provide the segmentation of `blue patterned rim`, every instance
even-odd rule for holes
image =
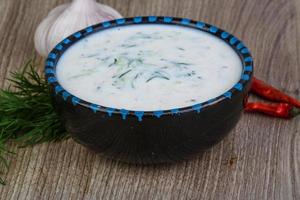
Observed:
[[[253,59],[248,48],[237,38],[229,33],[222,30],[215,26],[199,21],[194,21],[190,19],[164,16],[143,16],[145,17],[137,16],[139,17],[117,19],[115,20],[105,22],[88,27],[71,35],[58,44],[50,53],[46,61],[45,72],[48,83],[53,87],[56,95],[58,95],[66,101],[73,104],[74,106],[79,105],[89,108],[94,112],[105,112],[110,116],[117,114],[121,115],[124,120],[127,115],[133,115],[137,117],[140,122],[144,116],[153,116],[159,118],[164,115],[170,114],[175,115],[181,113],[194,111],[198,113],[203,109],[226,99],[229,100],[236,94],[243,91],[244,87],[251,77],[253,73]],[[59,83],[56,76],[56,65],[59,59],[66,50],[72,45],[83,38],[89,35],[99,31],[119,26],[131,25],[134,24],[169,24],[189,27],[201,30],[209,33],[223,40],[233,48],[242,60],[243,70],[240,80],[230,90],[219,96],[205,102],[182,108],[176,108],[169,110],[147,111],[135,111],[120,109],[110,108],[87,102],[67,92]]]

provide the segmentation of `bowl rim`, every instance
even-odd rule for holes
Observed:
[[[244,90],[245,90],[247,84],[251,81],[253,74],[253,59],[249,50],[244,44],[244,43],[233,35],[213,25],[200,21],[196,21],[191,19],[185,18],[166,16],[135,16],[137,17],[121,18],[104,22],[93,25],[72,34],[57,44],[47,57],[45,65],[45,77],[47,82],[53,89],[54,93],[65,101],[72,104],[74,106],[82,106],[92,110],[94,113],[99,112],[103,112],[111,116],[116,114],[121,116],[124,120],[129,115],[133,115],[137,117],[140,122],[144,116],[152,116],[158,118],[164,115],[174,115],[182,113],[194,111],[198,113],[205,109],[223,101],[232,99],[231,98]],[[237,54],[241,60],[243,68],[240,80],[230,89],[224,93],[214,98],[204,102],[185,107],[166,110],[148,111],[141,111],[122,109],[111,108],[85,101],[66,91],[59,83],[56,76],[56,66],[60,58],[67,49],[75,43],[84,38],[94,33],[108,29],[122,26],[133,25],[139,25],[141,24],[159,24],[183,26],[206,32],[222,40],[230,46]]]

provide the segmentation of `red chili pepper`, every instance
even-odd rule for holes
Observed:
[[[297,107],[300,108],[300,101],[296,99],[285,94],[279,90],[258,79],[254,77],[253,78],[253,79],[250,91],[266,99],[273,101],[284,103],[288,103]]]
[[[271,104],[256,102],[255,103],[251,102],[246,104],[245,109],[246,112],[258,112],[263,113],[270,116],[284,118],[289,119],[294,117],[300,114],[300,109],[294,106],[287,103],[281,103]]]

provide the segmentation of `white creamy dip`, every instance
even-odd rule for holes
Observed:
[[[242,63],[238,55],[230,46],[220,39],[208,33],[190,28],[171,25],[129,25],[110,29],[95,33],[79,41],[69,48],[58,61],[56,72],[59,83],[70,93],[88,102],[111,108],[146,111],[164,110],[185,107],[206,101],[221,95],[230,89],[239,81],[242,71]]]

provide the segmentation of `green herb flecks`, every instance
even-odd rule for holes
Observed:
[[[92,69],[83,69],[80,74],[75,75],[68,78],[69,80],[74,79],[76,79],[82,77],[88,76],[95,73],[97,70],[96,68]]]
[[[100,55],[98,54],[100,53],[96,53],[94,54],[90,54],[86,55],[82,54],[81,57],[82,58],[92,58]]]
[[[123,77],[127,74],[133,70],[131,69],[130,69],[118,76],[119,79]]]
[[[131,82],[131,88],[135,89],[135,82],[142,74],[142,72],[138,73],[134,76],[134,77]]]
[[[173,65],[174,63],[174,65],[179,67],[183,66],[187,66],[192,65],[190,63],[178,62],[172,62]]]
[[[108,67],[112,67],[112,66],[117,64],[118,60],[117,58],[114,58],[114,62],[108,65]]]
[[[10,154],[9,147],[6,145],[8,141],[14,141],[19,143],[19,148],[44,142],[58,141],[67,138],[68,136],[57,115],[52,104],[52,99],[49,86],[43,77],[42,77],[37,73],[32,60],[25,65],[24,71],[11,73],[11,79],[9,79],[11,85],[8,88],[0,89],[0,176],[7,171],[9,164],[6,158]],[[0,183],[5,184],[4,180],[0,178]]]
[[[134,44],[122,44],[121,47],[128,48],[136,47],[138,45]]]
[[[125,57],[117,57],[119,58],[114,58],[113,63],[112,62],[109,66],[108,64],[108,67],[118,67],[119,69],[119,70],[128,65],[128,59]]]
[[[139,58],[137,59],[131,59],[128,64],[128,67],[134,66],[135,67],[140,65],[143,64],[143,59]]]
[[[170,79],[166,73],[158,71],[157,71],[155,72],[154,72],[150,78],[146,80],[146,84],[147,83],[153,80],[154,79],[159,79],[170,80]]]
[[[161,79],[170,80],[168,77],[160,75],[155,75],[151,77],[146,81],[147,83],[153,80],[154,79],[158,78]]]

